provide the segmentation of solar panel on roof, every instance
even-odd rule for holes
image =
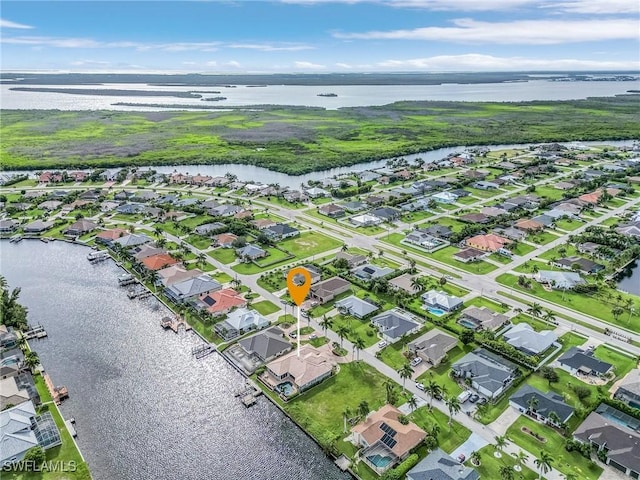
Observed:
[[[394,437],[397,433],[396,431],[387,424],[383,422],[380,426],[380,429],[384,431],[384,432],[392,437]]]
[[[397,444],[397,441],[393,439],[394,438],[387,434],[386,434],[382,437],[381,441],[387,446],[391,449]]]

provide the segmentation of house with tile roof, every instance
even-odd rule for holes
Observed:
[[[412,341],[408,344],[408,349],[416,356],[420,357],[425,361],[435,366],[439,365],[442,360],[446,357],[447,353],[457,345],[458,339],[437,328],[434,328],[416,339]]]
[[[141,263],[143,264],[146,269],[154,271],[159,270],[163,268],[180,262],[168,253],[159,254],[153,255],[143,259]]]
[[[554,331],[550,330],[535,331],[528,323],[520,323],[513,326],[503,334],[503,337],[508,344],[528,355],[538,355],[544,352],[552,346],[558,339],[557,335]]]
[[[488,252],[495,252],[505,248],[513,242],[510,240],[494,234],[486,234],[482,235],[477,235],[467,239],[465,242],[466,245],[475,249]]]
[[[274,391],[282,394],[285,398],[299,392],[303,392],[316,385],[332,375],[337,364],[335,358],[330,352],[316,348],[309,344],[300,346],[300,352],[295,351],[267,363],[265,373],[258,378],[267,386]]]
[[[206,309],[206,311],[215,316],[225,314],[236,308],[246,307],[247,301],[242,296],[242,294],[230,288],[223,289],[201,295],[199,299],[199,305]]]

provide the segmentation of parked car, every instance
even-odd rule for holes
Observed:
[[[301,311],[301,316],[305,318],[309,318],[310,315],[308,311],[304,310]]]
[[[378,343],[378,347],[381,348],[383,348],[387,346],[388,344],[387,342],[383,340]]]
[[[470,397],[472,393],[471,391],[467,390],[466,390],[459,394],[458,399],[459,403],[462,404],[467,401]]]
[[[480,397],[479,396],[478,394],[473,394],[469,397],[469,401],[472,403],[474,403],[478,401]]]
[[[422,391],[426,390],[425,389],[424,384],[418,382],[417,381],[415,385],[416,387],[416,388]]]
[[[311,334],[309,337],[309,339],[313,339],[317,338],[317,334],[313,333],[315,334]]]
[[[482,405],[487,403],[488,401],[485,397],[481,397],[478,402],[479,405]]]
[[[297,337],[297,333],[294,331],[293,331],[288,334],[290,338],[295,338]]]
[[[466,459],[466,457],[463,453],[459,454],[457,458],[459,462],[459,463],[463,464]]]
[[[416,366],[423,362],[421,357],[416,357],[412,359],[410,363],[412,367],[413,366]]]

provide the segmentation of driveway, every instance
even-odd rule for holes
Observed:
[[[488,441],[481,436],[473,432],[470,436],[462,445],[452,452],[451,457],[457,460],[457,459],[460,454],[464,454],[467,459],[469,458],[471,453],[479,450],[484,446],[488,445]]]

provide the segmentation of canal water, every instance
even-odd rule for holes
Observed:
[[[617,278],[618,281],[617,286],[620,290],[636,295],[640,296],[640,263],[636,260],[625,268]]]
[[[43,325],[49,334],[46,340],[33,341],[32,345],[55,384],[68,386],[70,397],[61,407],[64,417],[76,419],[79,445],[96,480],[132,479],[218,479],[241,478],[261,480],[334,480],[351,478],[338,470],[311,439],[263,396],[254,407],[246,409],[233,394],[243,385],[243,378],[216,353],[200,360],[192,358],[191,348],[202,342],[194,333],[163,331],[158,323],[167,311],[154,300],[128,300],[125,289],[117,287],[117,275],[123,272],[112,260],[93,265],[86,260],[86,247],[59,242],[44,243],[31,239],[12,245],[7,240],[0,242],[0,273],[5,276],[11,288],[21,287],[20,301],[28,307],[30,323]]]

